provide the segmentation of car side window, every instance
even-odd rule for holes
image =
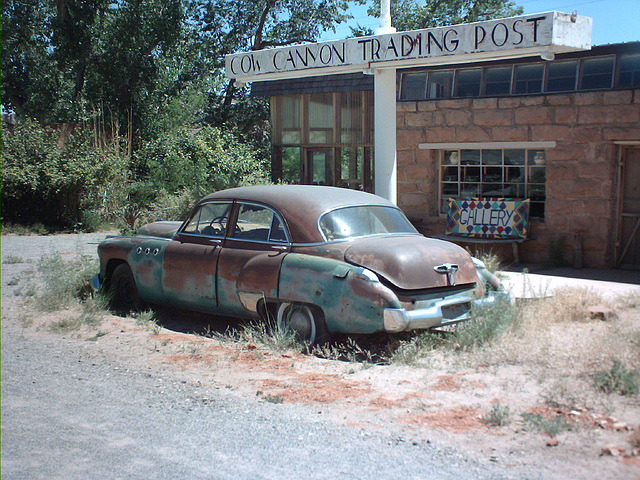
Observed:
[[[236,227],[233,236],[239,239],[265,242],[284,243],[288,243],[288,237],[282,221],[276,212],[267,207],[259,205],[246,203],[242,203],[239,207]]]
[[[196,210],[183,230],[183,233],[211,236],[224,236],[228,221],[228,216],[231,209],[232,203],[228,202],[215,202],[202,205]]]

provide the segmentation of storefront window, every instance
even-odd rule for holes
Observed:
[[[283,183],[294,184],[299,184],[301,181],[301,155],[300,148],[289,147],[285,147],[281,149],[282,155],[282,173],[281,179]]]
[[[298,144],[301,140],[301,95],[292,95],[290,96],[283,96],[278,98],[280,104],[279,107],[280,112],[279,119],[281,123],[281,144]]]
[[[362,92],[345,92],[341,95],[340,124],[340,143],[345,144],[358,144],[362,143],[362,132],[363,128],[362,119]]]
[[[271,96],[273,139],[272,170],[273,180],[294,184],[318,184],[373,191],[373,98],[372,91],[354,91],[311,94]]]
[[[320,94],[311,94],[309,100],[309,115],[308,119],[309,125],[309,143],[316,144],[327,144],[333,142],[334,116],[333,93],[322,93]]]
[[[488,149],[486,150],[446,150],[441,152],[440,182],[441,214],[448,211],[448,198],[471,198],[480,197],[503,198],[530,198],[530,217],[544,218],[545,188],[545,151],[532,149]]]

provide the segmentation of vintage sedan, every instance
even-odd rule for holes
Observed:
[[[463,249],[451,243],[425,237],[418,233],[400,209],[385,199],[361,191],[319,186],[278,185],[234,188],[209,195],[198,203],[184,222],[155,222],[142,227],[135,237],[109,237],[99,244],[100,281],[110,293],[117,309],[126,311],[139,308],[146,302],[232,317],[273,319],[279,328],[290,328],[299,338],[312,343],[324,342],[333,333],[365,334],[384,331],[391,333],[438,327],[466,320],[473,305],[492,303],[503,297],[498,281]]]

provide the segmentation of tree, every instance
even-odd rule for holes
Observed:
[[[220,56],[220,69],[225,55],[242,51],[257,50],[306,42],[315,42],[325,30],[335,30],[335,26],[351,17],[347,12],[349,4],[348,0],[215,0],[210,2],[204,1],[200,5],[199,23],[203,26],[203,34],[208,35]],[[214,109],[218,111],[220,124],[226,124],[229,120],[232,103],[238,90],[233,79],[226,84],[223,102]]]
[[[52,24],[55,13],[50,4],[44,0],[10,0],[2,2],[2,91],[1,98],[3,107],[8,110],[13,110],[20,116],[34,116],[46,122],[54,122],[59,103],[59,94],[64,88],[64,81],[49,51],[52,39]]]
[[[508,17],[522,14],[523,9],[510,0],[391,0],[391,9],[392,25],[399,31],[406,31],[448,25],[452,25]],[[368,15],[378,17],[380,14],[379,2],[374,0],[368,11]],[[373,33],[369,30],[358,27],[351,30],[356,35],[367,35]],[[368,0],[362,0],[366,4]]]
[[[80,123],[88,120],[99,110],[132,133],[144,130],[146,117],[157,113],[154,109],[165,92],[157,92],[157,87],[165,71],[160,69],[163,60],[181,37],[184,13],[181,0],[11,0],[2,4],[2,74],[3,80],[2,103],[5,108],[14,110],[23,118],[32,117],[41,122],[56,123],[66,122]]]

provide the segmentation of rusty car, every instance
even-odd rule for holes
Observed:
[[[196,204],[184,222],[159,221],[145,225],[133,236],[111,236],[99,244],[100,282],[110,294],[115,308],[127,311],[141,308],[144,303],[158,304],[225,316],[270,320],[281,329],[289,329],[301,339],[313,343],[325,342],[334,333],[361,334],[429,329],[468,320],[472,306],[496,302],[506,294],[500,291],[499,281],[461,247],[420,234],[399,208],[385,199],[365,192],[325,186],[271,185],[233,188],[208,195]]]

